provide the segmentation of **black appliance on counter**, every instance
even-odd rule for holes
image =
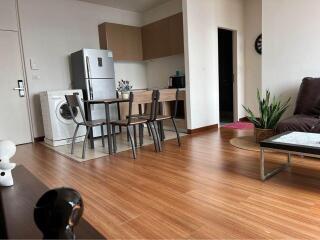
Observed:
[[[169,88],[185,88],[185,77],[184,75],[182,76],[171,76],[169,82]]]
[[[185,88],[185,76],[183,75],[179,76],[175,75],[176,76],[171,76],[169,79],[169,88],[174,88],[181,89]],[[185,119],[185,105],[183,100],[179,100],[178,102],[176,116],[177,119]],[[174,110],[175,108],[175,103],[173,102],[172,101],[170,106],[171,110]]]

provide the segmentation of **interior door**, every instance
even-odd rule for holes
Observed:
[[[234,71],[233,70],[233,32],[229,30],[220,29],[218,30],[219,64],[219,96],[220,118],[220,123],[228,123],[233,122],[233,101],[234,103],[233,96],[233,86],[234,82],[233,75]]]
[[[20,52],[19,39],[18,33],[14,31],[0,31],[0,81],[1,85],[0,90],[0,107],[1,111],[0,124],[0,139],[7,139],[12,141],[16,144],[31,143],[31,135],[26,96],[24,85],[24,82],[22,66],[22,60]]]

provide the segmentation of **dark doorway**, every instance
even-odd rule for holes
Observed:
[[[234,77],[233,70],[233,31],[222,29],[218,29],[219,66],[219,95],[220,117],[220,124],[228,123],[233,122],[234,118],[234,114],[233,103],[234,101],[233,96],[233,80],[234,82],[233,75]]]

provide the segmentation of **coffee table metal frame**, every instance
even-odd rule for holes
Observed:
[[[307,156],[307,157],[320,158],[320,154],[318,154],[320,148],[299,145],[282,143],[272,143],[272,139],[273,140],[281,136],[291,133],[292,132],[286,132],[286,133],[275,136],[261,142],[260,143],[260,177],[262,181],[264,181],[284,170],[288,169],[290,167],[292,155]],[[268,172],[265,171],[265,150],[270,150],[287,154],[288,155],[287,159],[287,163],[282,165],[279,167],[272,170]]]

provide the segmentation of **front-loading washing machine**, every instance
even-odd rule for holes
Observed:
[[[42,113],[44,129],[45,133],[45,143],[54,146],[58,146],[62,145],[71,144],[74,132],[76,127],[76,123],[73,120],[64,95],[71,95],[75,93],[79,93],[79,98],[82,99],[83,97],[82,90],[63,90],[61,91],[46,91],[40,93],[40,97]],[[76,141],[77,142],[83,141],[86,132],[86,128],[84,126],[80,126],[77,134]],[[72,111],[78,122],[83,122],[83,120],[79,108],[73,108]]]

